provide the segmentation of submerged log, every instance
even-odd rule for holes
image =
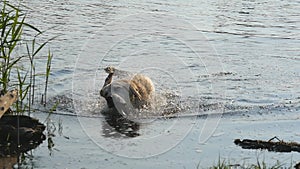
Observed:
[[[18,154],[23,153],[35,148],[45,140],[46,136],[42,133],[45,129],[45,126],[36,119],[32,118],[28,116],[20,115],[9,115],[9,112],[13,111],[9,108],[13,103],[17,101],[18,95],[18,90],[13,90],[6,93],[0,90],[0,157],[20,155]]]
[[[234,142],[235,144],[243,148],[244,149],[265,149],[269,151],[280,152],[290,152],[294,151],[296,152],[300,152],[300,144],[295,142],[285,142],[282,140],[280,140],[276,137],[273,138],[267,141],[260,140],[256,140],[244,139],[245,140],[235,139]],[[275,139],[277,139],[277,141],[272,141]]]
[[[0,120],[0,157],[6,156],[17,155],[21,153],[26,152],[30,150],[35,148],[45,140],[45,136],[43,133],[44,129],[45,131],[45,126],[36,119],[32,118],[28,116],[20,115],[4,115]]]

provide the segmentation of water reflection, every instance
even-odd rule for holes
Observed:
[[[135,137],[141,135],[137,132],[140,128],[140,124],[137,122],[135,122],[124,117],[114,108],[108,108],[104,110],[103,109],[102,113],[104,116],[105,121],[106,122],[102,123],[103,135],[105,137],[112,137],[116,138],[123,137]]]

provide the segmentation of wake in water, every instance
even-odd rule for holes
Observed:
[[[181,112],[183,109],[181,98],[173,92],[165,92],[157,91],[154,86],[152,80],[148,77],[142,74],[137,73],[135,74],[128,72],[119,70],[113,67],[108,67],[104,69],[108,75],[105,80],[102,88],[100,91],[100,95],[106,100],[108,108],[102,110],[101,113],[105,116],[110,116],[110,118],[115,118],[114,116],[120,119],[119,115],[134,122],[145,123],[145,119],[151,119]]]
[[[137,114],[130,118],[137,119],[151,119],[175,117],[189,117],[194,116],[201,117],[205,117],[213,112],[221,113],[223,117],[232,118],[240,118],[259,115],[262,116],[276,113],[275,118],[281,118],[279,115],[286,118],[294,118],[294,114],[297,116],[295,112],[299,112],[300,108],[300,101],[299,97],[276,104],[242,104],[221,98],[216,98],[209,96],[182,96],[180,92],[162,87],[156,86],[156,90],[152,101],[152,106],[146,109],[135,110]],[[55,105],[57,114],[64,114],[77,116],[94,117],[103,117],[103,113],[107,110],[106,100],[100,96],[99,91],[88,91],[88,96],[72,94],[71,90],[70,92],[52,97],[48,102],[48,107],[52,107]],[[132,77],[133,73],[120,70],[117,70],[114,78],[121,79]],[[228,72],[221,72],[216,74],[212,74],[209,76],[222,78],[233,75],[235,73]],[[288,112],[290,116],[285,116]],[[209,77],[201,77],[203,78],[210,78]]]

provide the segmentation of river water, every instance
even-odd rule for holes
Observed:
[[[228,149],[215,146],[223,141],[213,143],[209,138],[217,135],[215,129],[225,121],[219,136],[230,139],[225,143],[230,143],[234,138],[254,134],[258,129],[246,134],[242,133],[243,129],[238,129],[237,133],[232,132],[236,121],[240,121],[241,128],[247,129],[247,121],[258,121],[271,120],[265,126],[278,121],[287,120],[277,124],[281,130],[286,127],[293,128],[299,124],[295,119],[299,119],[300,93],[300,53],[300,22],[299,1],[283,1],[275,0],[261,1],[249,0],[175,1],[119,1],[71,0],[57,1],[34,0],[21,3],[27,6],[27,21],[45,31],[41,39],[59,36],[48,44],[54,56],[52,67],[52,74],[49,87],[51,97],[61,96],[81,102],[74,105],[74,109],[70,114],[81,115],[77,118],[60,116],[53,117],[54,124],[63,119],[69,140],[65,140],[60,137],[56,138],[57,145],[52,155],[45,154],[45,144],[35,151],[32,164],[37,168],[103,168],[117,167],[126,168],[148,168],[160,162],[159,168],[195,168],[201,160],[203,167],[211,166],[223,151],[228,152]],[[106,75],[102,68],[111,65],[123,70],[146,74],[153,80],[158,93],[170,92],[179,97],[176,101],[188,109],[179,113],[183,120],[166,120],[156,119],[141,129],[141,136],[132,140],[105,138],[99,132],[102,124],[98,118],[87,118],[95,115],[104,104],[103,98],[100,102],[94,100],[100,99],[97,93],[102,86]],[[46,162],[48,158],[52,159],[52,163]],[[63,110],[57,114],[67,114]],[[72,128],[81,131],[76,133]],[[268,135],[261,139],[269,139]],[[206,155],[209,160],[203,160]]]
[[[265,1],[261,2],[251,1],[216,1],[206,2],[186,1],[158,2],[120,1],[115,2],[109,1],[98,2],[94,1],[32,1],[25,4],[32,9],[27,13],[28,21],[42,30],[46,30],[44,37],[51,37],[61,35],[51,43],[51,50],[54,54],[53,73],[54,88],[58,85],[62,85],[57,92],[71,89],[74,70],[90,72],[96,74],[102,68],[108,65],[113,65],[121,67],[129,71],[141,71],[140,68],[168,72],[176,82],[181,78],[186,81],[185,77],[190,76],[191,83],[195,83],[201,94],[215,99],[220,90],[226,92],[220,99],[231,100],[238,104],[249,105],[279,103],[287,100],[298,101],[299,91],[299,29],[299,20],[298,13],[299,2]],[[190,75],[176,77],[177,73],[185,74],[189,70]],[[103,77],[97,77],[97,83],[101,86]],[[216,92],[206,90],[213,86]],[[177,70],[176,74],[169,72]]]

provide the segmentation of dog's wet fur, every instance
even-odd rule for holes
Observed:
[[[113,77],[116,71],[115,67],[108,67],[104,69],[108,75],[100,92],[100,95],[106,99],[108,110],[101,114],[105,115],[106,122],[111,126],[118,132],[130,137],[134,137],[140,135],[136,132],[139,130],[139,123],[128,118],[128,114],[133,113],[140,109],[145,109],[151,107],[151,102],[154,95],[155,89],[153,83],[150,78],[146,76],[141,74],[137,74],[127,79],[122,79],[113,81]]]
[[[141,74],[137,74],[132,77],[133,78],[128,79],[124,79],[113,81],[112,80],[114,73],[116,69],[113,67],[109,67],[105,68],[105,70],[108,74],[108,75],[102,88],[100,92],[100,95],[106,99],[108,107],[112,108],[117,106],[114,104],[125,104],[129,105],[130,104],[135,108],[139,109],[147,107],[151,105],[151,101],[154,94],[155,90],[154,86],[150,78],[146,76]]]

